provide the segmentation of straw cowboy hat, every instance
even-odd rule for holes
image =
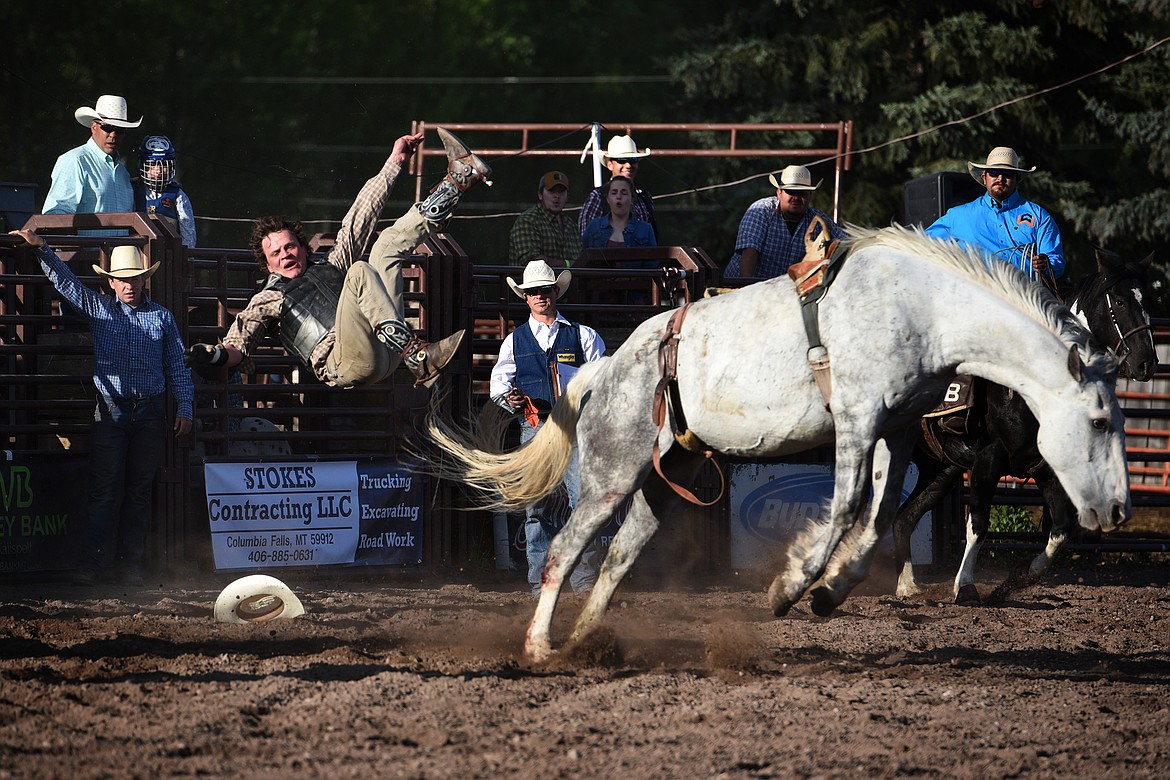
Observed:
[[[769,175],[769,182],[777,189],[800,191],[815,191],[822,181],[812,184],[811,173],[806,166],[790,165],[781,171],[779,181],[774,173]]]
[[[986,163],[982,164],[968,161],[967,168],[971,176],[982,184],[981,173],[987,169],[1011,170],[1019,174],[1020,178],[1025,177],[1036,170],[1035,166],[1029,169],[1021,169],[1018,155],[1011,147],[994,147],[987,157]]]
[[[108,271],[95,264],[91,265],[95,272],[104,276],[125,280],[141,277],[150,278],[158,269],[160,262],[156,262],[150,267],[144,269],[144,258],[142,254],[136,247],[129,245],[119,245],[114,248],[110,254],[110,267]]]
[[[523,274],[523,282],[518,284],[511,278],[507,278],[507,282],[515,294],[522,299],[526,298],[525,291],[531,289],[555,285],[558,298],[564,295],[571,281],[571,274],[570,270],[564,270],[557,274],[545,261],[535,260],[528,263]]]
[[[83,106],[75,109],[75,117],[80,124],[88,128],[94,120],[122,128],[136,128],[141,124],[143,117],[134,122],[129,122],[127,103],[123,97],[112,95],[101,95],[93,108]]]
[[[621,136],[615,136],[609,140],[607,151],[602,155],[608,159],[630,159],[648,157],[652,152],[648,149],[639,152],[635,142],[628,134]]]

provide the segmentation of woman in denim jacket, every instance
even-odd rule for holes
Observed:
[[[630,214],[634,188],[631,180],[623,176],[613,176],[605,189],[605,195],[609,212],[591,221],[582,236],[582,248],[617,248],[648,247],[657,246],[654,231],[650,223],[638,219]]]

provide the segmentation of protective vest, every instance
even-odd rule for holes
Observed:
[[[567,364],[577,367],[583,365],[585,361],[578,324],[570,323],[567,327],[562,323],[551,349],[547,352],[540,347],[530,326],[526,323],[513,332],[513,349],[517,370],[515,382],[522,392],[531,398],[543,418],[551,411],[553,400],[552,376],[551,365],[555,363]]]
[[[178,181],[173,181],[167,185],[159,193],[153,193],[147,189],[141,180],[137,179],[134,182],[134,211],[163,216],[178,221],[179,217],[177,206],[178,197],[182,188]]]
[[[337,308],[344,283],[345,275],[340,269],[324,260],[311,261],[305,273],[293,280],[273,273],[264,288],[279,290],[283,295],[280,323],[280,339],[286,350],[295,355],[307,366],[311,366],[311,356],[314,349],[334,325]]]

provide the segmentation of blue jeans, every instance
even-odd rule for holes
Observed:
[[[145,567],[146,541],[150,528],[154,478],[164,456],[167,431],[164,394],[143,400],[123,399],[109,401],[99,396],[92,425],[90,470],[91,474],[90,505],[87,524],[80,534],[79,564],[86,569],[109,569],[118,563],[127,571],[142,573]]]
[[[568,518],[568,509],[575,507],[579,496],[580,483],[577,451],[575,446],[570,456],[570,462],[563,480],[568,499],[568,508],[564,507],[564,496],[558,496],[558,492],[526,508],[525,531],[528,568],[528,579],[534,595],[538,594],[541,586],[541,574],[546,564],[550,545],[553,538]],[[592,542],[585,550],[569,578],[572,589],[579,593],[589,590],[596,582],[600,565],[596,542]],[[521,420],[520,443],[524,444],[535,436],[540,427],[532,427],[526,420]]]

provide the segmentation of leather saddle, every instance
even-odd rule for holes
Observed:
[[[787,273],[794,283],[798,294],[803,298],[813,291],[826,284],[828,270],[842,253],[839,240],[833,240],[826,221],[818,215],[811,222],[805,236],[806,253],[803,259],[789,267]],[[820,227],[819,235],[815,230]]]
[[[937,459],[946,462],[954,462],[946,454],[939,438],[939,434],[964,435],[968,433],[970,413],[975,403],[974,378],[968,375],[957,375],[948,386],[941,402],[931,411],[923,415],[921,420],[924,442]]]

